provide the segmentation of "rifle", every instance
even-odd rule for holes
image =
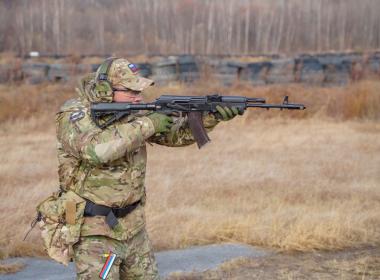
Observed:
[[[216,94],[215,95],[199,96],[188,96],[162,95],[153,102],[149,103],[137,103],[137,104],[121,102],[113,103],[92,103],[90,110],[92,119],[99,128],[103,129],[124,117],[132,113],[136,113],[141,110],[145,110],[154,111],[168,115],[179,114],[187,114],[190,129],[195,140],[200,148],[210,141],[202,122],[202,112],[217,113],[216,106],[229,107],[236,107],[240,113],[249,108],[259,108],[270,109],[274,108],[278,109],[303,110],[306,108],[303,104],[288,103],[288,96],[285,96],[282,104],[266,104],[266,100],[262,98],[250,98],[239,96],[223,96]],[[99,122],[103,119],[104,123]]]

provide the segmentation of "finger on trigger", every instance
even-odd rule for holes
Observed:
[[[234,116],[238,115],[239,113],[237,108],[235,107],[231,107],[231,109],[233,113]]]

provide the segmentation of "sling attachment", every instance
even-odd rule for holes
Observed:
[[[124,208],[114,208],[96,204],[86,199],[86,203],[84,212],[84,216],[90,217],[97,216],[106,216],[105,220],[109,227],[112,229],[118,224],[118,222],[117,218],[121,218],[127,215],[133,211],[139,205],[141,201],[140,200]]]
[[[31,226],[31,227],[24,237],[23,241],[25,241],[30,232],[31,232],[37,223],[37,222],[41,221],[42,217],[42,214],[39,212],[37,212],[37,217],[36,215],[35,219],[33,219],[30,226]]]

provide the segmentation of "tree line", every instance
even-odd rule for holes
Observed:
[[[351,50],[360,51],[378,49],[380,45],[380,0],[374,0],[198,0],[80,0],[0,0],[0,52],[12,51],[22,55],[32,51],[53,54],[181,54],[222,54],[227,55],[242,54],[318,52]]]

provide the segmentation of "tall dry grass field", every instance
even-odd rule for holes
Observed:
[[[159,250],[226,241],[234,241],[284,250],[335,249],[368,245],[380,246],[380,138],[379,107],[380,82],[367,82],[345,88],[307,88],[299,86],[256,88],[240,85],[227,89],[210,86],[201,86],[197,88],[171,87],[148,92],[151,97],[165,92],[202,93],[218,90],[223,93],[232,92],[240,95],[265,96],[277,102],[283,94],[290,94],[293,101],[303,102],[310,107],[304,112],[250,112],[228,123],[221,123],[210,135],[212,142],[200,151],[195,145],[183,148],[169,148],[156,145],[148,147],[148,170],[146,178],[148,201],[146,209],[148,229],[155,248]],[[35,205],[58,187],[55,141],[54,114],[62,100],[73,95],[71,88],[50,85],[28,86],[0,86],[0,225],[0,257],[43,254],[42,245],[37,228],[32,232],[26,242],[22,241],[35,214]]]

